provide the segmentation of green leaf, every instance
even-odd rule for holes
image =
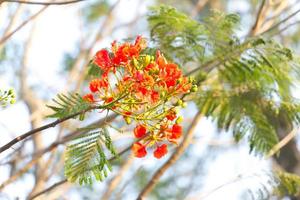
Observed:
[[[68,180],[72,182],[78,181],[80,185],[83,184],[91,184],[93,179],[100,181],[104,180],[108,175],[108,171],[112,170],[111,166],[104,152],[105,147],[112,155],[117,156],[116,151],[112,143],[112,141],[105,127],[97,130],[92,132],[88,132],[78,137],[70,142],[67,146],[66,154],[65,159],[65,174]]]
[[[58,94],[56,99],[53,99],[54,105],[48,105],[46,106],[55,112],[47,117],[56,118],[61,118],[66,117],[70,115],[74,114],[87,109],[90,107],[90,104],[82,98],[79,94],[75,93],[76,94],[70,94],[66,95],[62,94]],[[80,115],[80,118],[83,119],[83,117],[84,116]]]
[[[103,72],[100,67],[95,64],[91,61],[88,66],[88,75],[94,77],[101,77],[101,76]]]

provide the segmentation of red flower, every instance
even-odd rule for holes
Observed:
[[[158,160],[159,159],[165,155],[166,155],[168,151],[167,146],[166,144],[162,144],[161,146],[157,146],[156,150],[154,152],[154,158],[155,156]]]
[[[115,99],[112,97],[106,97],[104,100],[105,103],[109,103],[113,101]]]
[[[95,57],[94,60],[95,64],[97,64],[102,70],[107,71],[108,71],[111,66],[111,60],[109,56],[109,52],[107,50],[103,49],[97,52]]]
[[[99,89],[103,88],[107,88],[108,86],[108,81],[104,79],[95,79],[91,81],[89,87],[90,87],[90,91],[94,93],[98,91]]]
[[[153,90],[151,93],[151,98],[152,102],[157,102],[159,100],[160,96],[158,92]]]
[[[167,119],[171,121],[172,121],[178,116],[176,114],[172,109],[166,116]]]
[[[132,113],[133,112],[127,111],[122,114],[125,116],[130,116]]]
[[[144,87],[140,87],[139,86],[138,91],[142,93],[142,95],[146,95],[148,93],[148,89]]]
[[[176,85],[176,79],[170,79],[166,81],[167,88],[168,88],[172,87]]]
[[[175,124],[172,126],[171,133],[171,137],[170,135],[169,139],[174,140],[175,140],[181,137],[182,133],[182,126],[178,125],[179,124]]]
[[[143,125],[137,125],[134,130],[134,134],[136,138],[140,138],[144,136],[145,136],[145,135],[147,131],[146,127]]]
[[[132,150],[134,154],[135,157],[141,158],[145,156],[146,156],[147,153],[146,148],[146,147],[139,142],[137,142],[132,145]]]
[[[95,102],[93,95],[90,93],[83,96],[83,98],[84,100],[92,103]]]

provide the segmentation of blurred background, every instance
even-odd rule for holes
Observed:
[[[264,31],[282,19],[300,10],[300,0],[270,0],[264,15],[265,21],[252,30],[261,1],[257,0],[102,0],[86,0],[63,5],[40,5],[24,4],[0,0],[0,89],[14,88],[16,92],[16,103],[0,110],[0,142],[1,146],[22,133],[51,121],[44,117],[50,113],[46,106],[56,94],[71,91],[76,91],[82,94],[88,90],[88,83],[85,77],[86,66],[97,50],[108,47],[114,39],[120,41],[142,35],[149,39],[150,33],[147,18],[149,7],[162,4],[173,6],[193,18],[201,21],[214,9],[227,13],[238,13],[242,21],[237,35],[242,38],[252,31],[254,35]],[[130,156],[130,152],[125,153],[119,161],[113,162],[113,171],[105,181],[96,183],[91,186],[81,186],[64,181],[63,169],[65,136],[75,132],[77,128],[85,124],[96,123],[106,115],[97,113],[80,124],[75,120],[70,121],[36,135],[31,139],[22,141],[9,150],[0,155],[0,199],[24,199],[56,184],[51,190],[39,196],[40,199],[135,199],[157,169],[167,160],[170,155],[158,160],[151,156],[136,160]],[[232,133],[218,130],[216,124],[209,117],[199,120],[192,144],[184,154],[163,176],[148,197],[150,199],[231,199],[254,199],[253,191],[263,186],[267,190],[268,177],[265,172],[274,165],[279,165],[286,170],[300,174],[300,160],[296,138],[285,147],[283,155],[277,161],[264,159],[249,153],[249,147],[243,140],[237,144],[232,138]],[[300,29],[300,15],[295,14],[275,35],[273,39],[299,53]],[[112,124],[124,130],[123,134],[117,133],[113,128],[109,128],[117,149],[124,149],[133,139],[130,127],[125,126],[120,117],[110,119]],[[187,128],[198,110],[192,101],[182,112],[184,119],[183,125]]]

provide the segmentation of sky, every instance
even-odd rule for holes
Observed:
[[[65,81],[60,72],[63,57],[66,52],[72,52],[76,46],[82,28],[87,28],[78,21],[78,10],[79,4],[67,6],[54,6],[48,9],[36,20],[35,24],[36,30],[34,34],[34,41],[29,52],[28,63],[30,76],[28,76],[28,82],[35,87],[40,87],[44,89],[41,93],[51,94],[55,94],[64,88]],[[203,187],[192,196],[197,197],[204,195],[206,200],[228,199],[235,200],[241,199],[238,192],[241,188],[254,187],[258,181],[253,178],[234,182],[225,186],[208,196],[205,196],[219,186],[234,180],[240,175],[252,175],[258,172],[262,172],[271,164],[267,161],[249,154],[249,150],[247,145],[238,145],[237,147],[224,150],[224,152],[218,155],[211,163],[206,175]],[[0,129],[1,135],[0,146],[9,141],[12,137],[20,134],[30,129],[29,124],[29,115],[23,103],[18,101],[16,104],[5,109],[0,112]],[[210,119],[203,119],[198,126],[196,136],[200,138],[199,144],[191,149],[192,154],[205,154],[207,142],[216,137],[223,138],[227,142],[231,137],[230,133],[221,133],[224,135],[216,135],[217,131],[213,123]],[[118,13],[115,21],[120,24],[128,22],[134,17],[136,11],[144,13],[151,1],[144,3],[142,7],[136,8],[138,0],[127,0],[122,2],[115,12]],[[18,196],[22,199],[24,199],[29,188],[25,186],[32,186],[33,182],[32,177],[25,175],[23,179],[7,187],[4,192],[8,197],[12,198]],[[141,166],[146,168],[157,167],[167,160],[167,157],[158,161],[152,158],[146,157],[141,162],[135,161],[135,168]],[[95,50],[109,46],[113,39],[126,37],[127,31],[121,29],[118,33],[110,37],[98,44]],[[24,40],[24,35],[28,34],[29,28],[28,26],[15,35],[12,39],[18,41]],[[45,143],[49,143],[55,139],[53,135],[56,129],[52,129],[43,134]],[[195,115],[195,105],[190,105],[183,113],[186,117]],[[0,166],[0,183],[4,181],[7,177],[7,168]],[[247,7],[240,1],[230,8],[234,11],[237,6],[242,13]],[[0,74],[0,84],[6,87],[9,85],[9,80]],[[68,193],[73,200],[80,199],[77,193]],[[6,155],[0,154],[0,160]],[[133,198],[129,195],[127,199]],[[2,18],[0,12],[0,19],[4,19]],[[29,144],[27,148],[31,148]]]

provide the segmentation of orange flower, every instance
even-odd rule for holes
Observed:
[[[146,148],[146,147],[139,142],[137,142],[132,145],[132,150],[134,154],[135,157],[141,158],[145,156],[146,156],[147,153]]]
[[[153,90],[151,93],[151,99],[153,103],[154,101],[154,103],[158,101],[160,97],[159,93],[158,92]]]
[[[177,116],[175,111],[171,110],[166,116],[167,119],[171,121],[173,121]]]
[[[174,124],[172,127],[171,131],[170,129],[171,134],[169,138],[171,140],[175,140],[180,138],[182,134],[182,126],[178,125],[179,124]]]
[[[136,138],[140,138],[146,135],[147,130],[145,126],[143,125],[137,125],[134,130],[134,134]]]
[[[161,146],[157,146],[157,147],[153,154],[154,154],[154,158],[155,156],[158,160],[159,159],[165,155],[166,155],[168,151],[167,146],[166,144],[162,144]]]
[[[94,102],[94,95],[97,103],[106,105],[106,109],[121,114],[128,125],[134,120],[137,124],[133,131],[134,137],[140,138],[140,142],[133,144],[132,149],[136,157],[144,157],[147,153],[146,148],[158,142],[167,142],[176,143],[182,134],[182,128],[179,124],[179,117],[176,121],[177,116],[175,109],[176,105],[172,103],[180,96],[198,90],[193,84],[193,80],[184,77],[181,70],[177,64],[170,62],[162,55],[160,51],[156,51],[156,56],[150,55],[143,51],[146,47],[146,40],[139,35],[133,43],[126,42],[121,44],[114,41],[109,50],[103,49],[97,52],[92,62],[101,68],[102,74],[98,78],[91,81],[89,86],[91,93],[82,97],[89,102]],[[162,145],[157,145],[156,149],[153,153],[156,158],[160,158],[168,152],[166,143]]]
[[[91,103],[95,102],[93,95],[90,93],[83,96],[83,98],[84,100],[90,102]]]
[[[103,49],[99,51],[98,51],[95,56],[94,60],[95,64],[99,66],[102,70],[107,71],[110,69],[111,65],[111,60],[109,56],[109,52],[107,50]]]
[[[104,79],[95,79],[91,81],[89,87],[91,92],[95,93],[95,92],[99,91],[99,89],[103,88],[107,88],[108,86],[108,81]]]

